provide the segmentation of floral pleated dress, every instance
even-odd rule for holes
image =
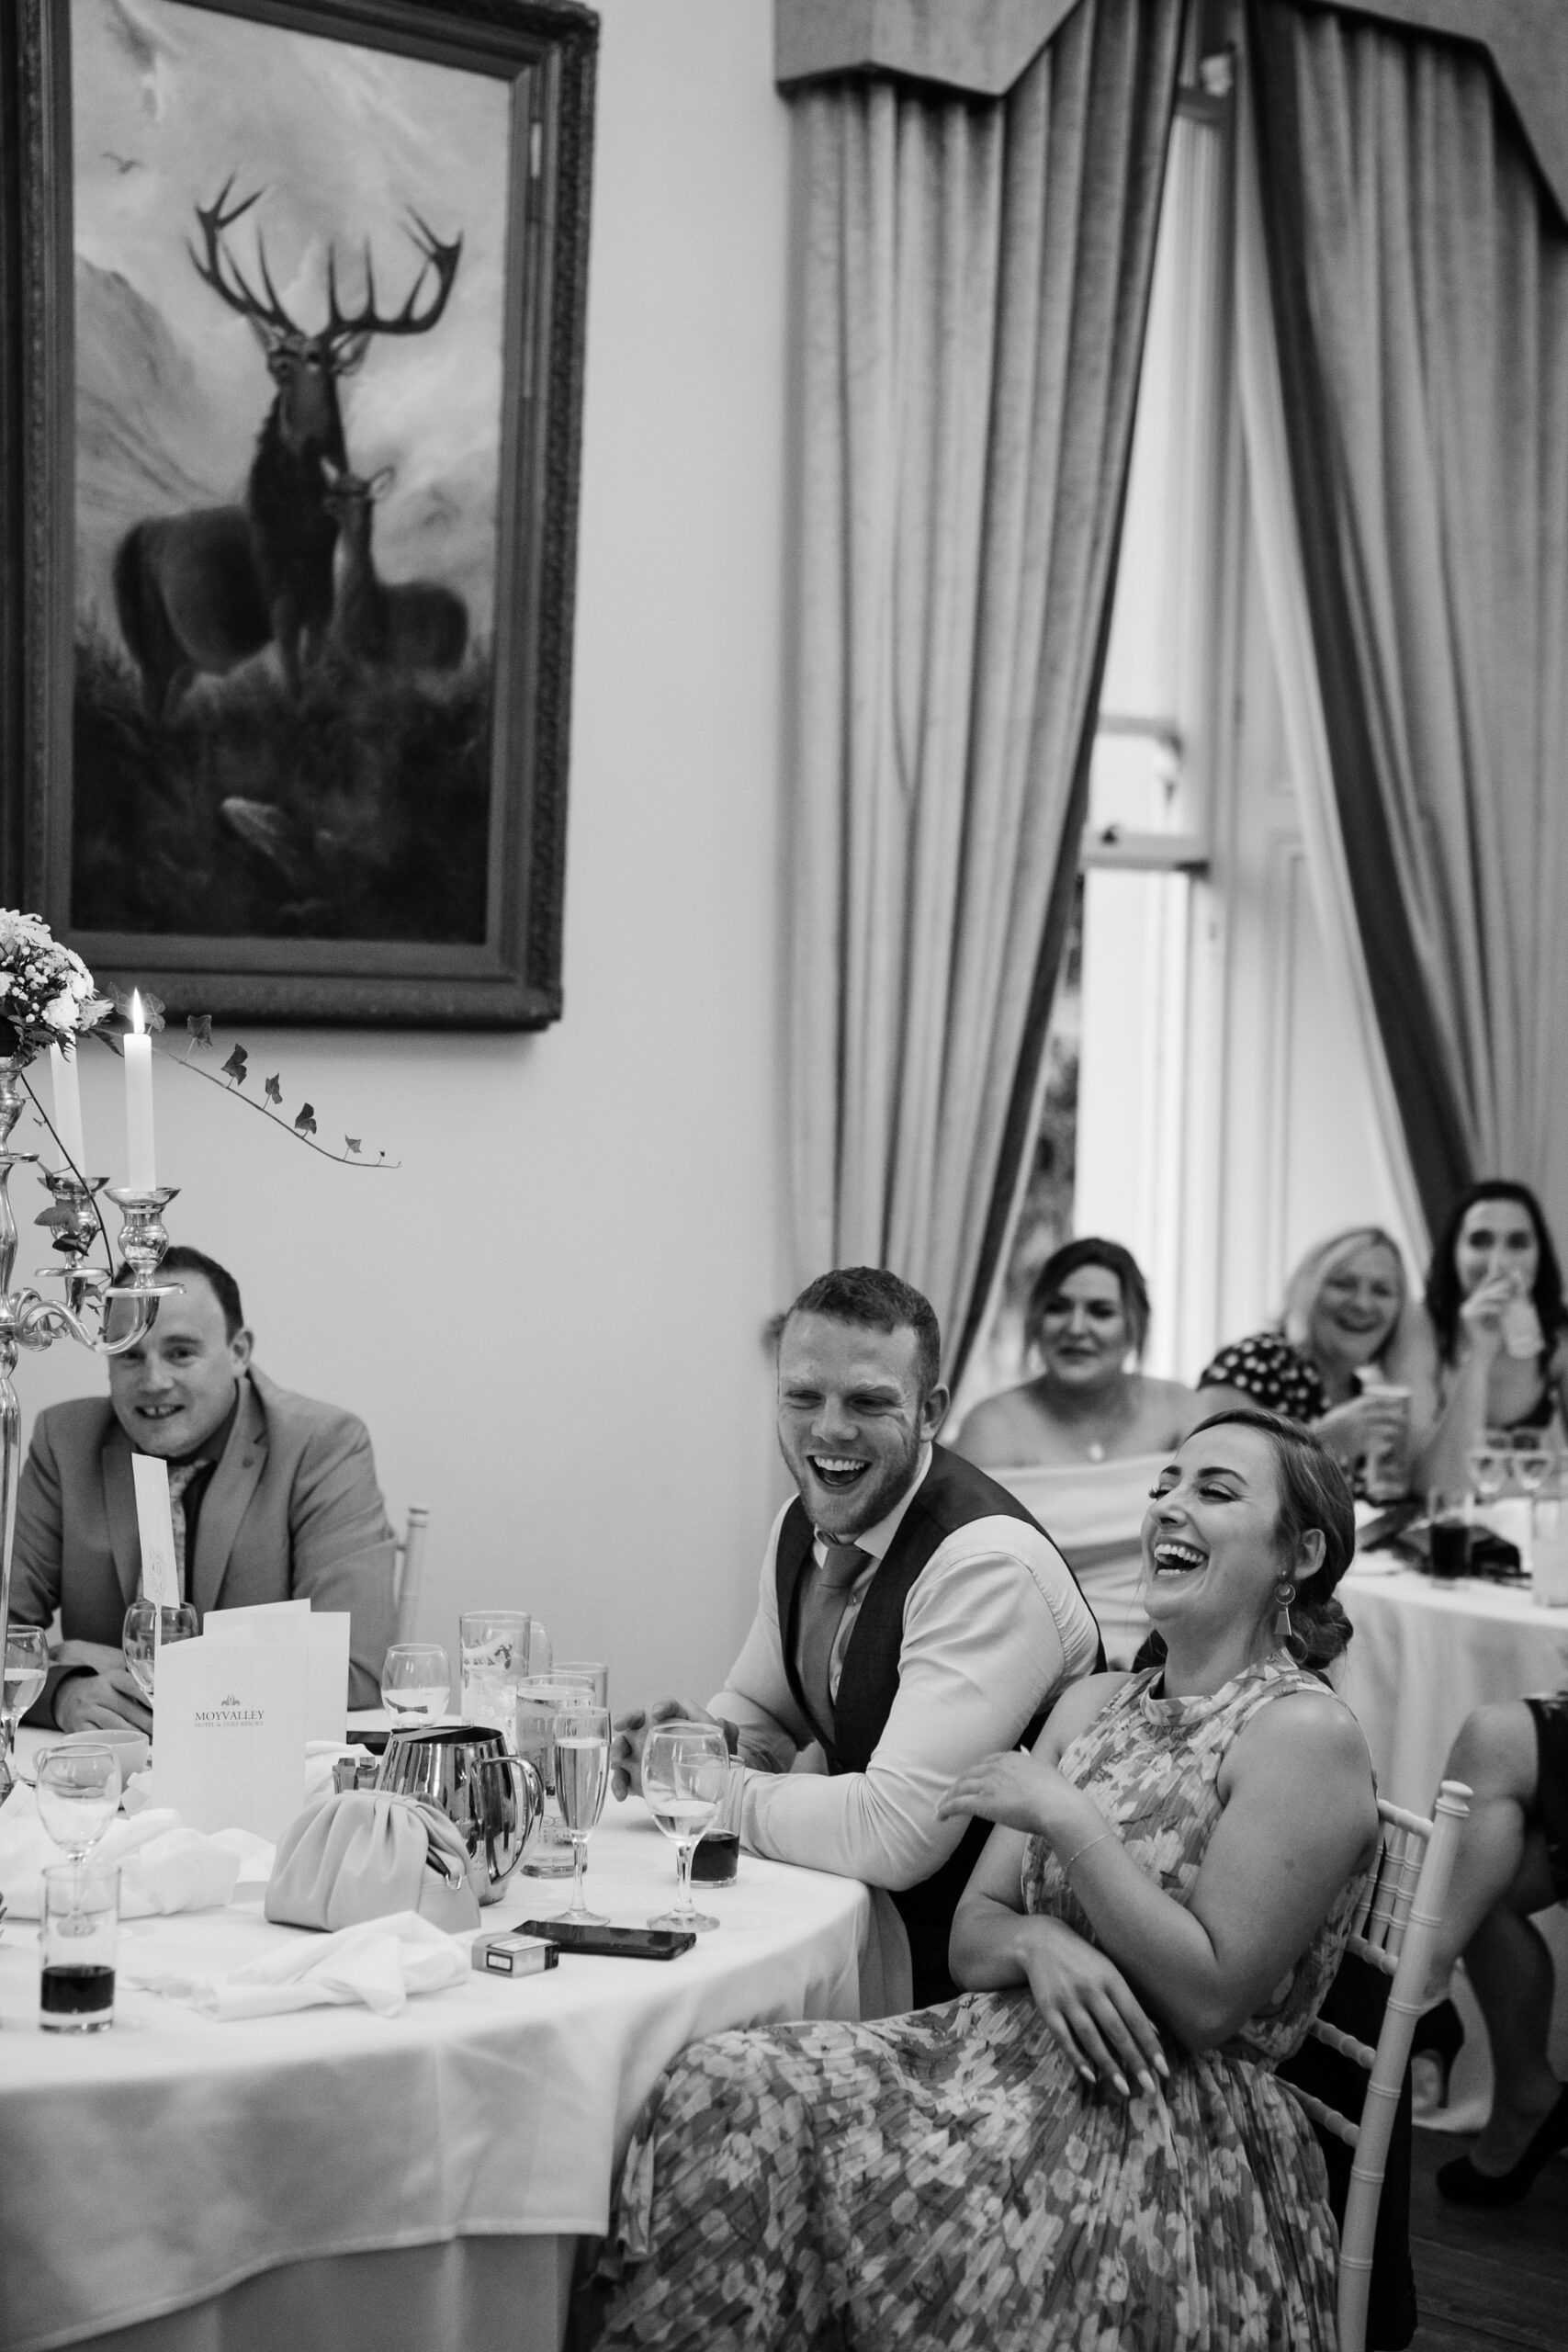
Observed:
[[[812,2023],[727,2032],[691,2046],[661,2079],[637,2124],[597,2277],[578,2306],[585,2336],[598,2344],[759,2352],[759,2348],[943,2346],[943,2352],[1334,2352],[1337,2246],[1321,2155],[1307,2121],[1272,2069],[1298,2046],[1336,1971],[1363,1878],[1358,1874],[1270,2002],[1222,2047],[1193,2056],[1168,2039],[1168,2082],[1126,2101],[1084,2082],[1048,2034],[1026,1987],[978,1994],[881,2024]],[[1132,1677],[1061,1758],[1063,1775],[1093,1795],[1143,1869],[1178,1901],[1190,1891],[1222,1808],[1215,1782],[1227,1748],[1257,1710],[1284,1693],[1325,1687],[1278,1654],[1202,1699],[1159,1697],[1157,1671]],[[1049,1848],[1031,1839],[1022,1873],[1025,1907],[1091,1931]]]

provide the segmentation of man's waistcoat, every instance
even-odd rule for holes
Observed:
[[[831,1774],[864,1771],[876,1747],[899,1688],[904,1611],[908,1590],[943,1541],[960,1528],[984,1517],[1004,1517],[1039,1529],[1039,1523],[1005,1488],[960,1456],[936,1445],[931,1465],[866,1590],[845,1648],[835,1709],[835,1736],[822,1743]],[[947,1946],[953,1913],[992,1825],[975,1818],[949,1859],[926,1881],[892,1895],[909,1936],[916,2006],[951,1998],[956,1990],[947,1969]],[[815,1530],[798,1496],[782,1522],[776,1554],[778,1612],[786,1675],[797,1705],[808,1722],[814,1721],[799,1676],[797,1661],[799,1596],[803,1573],[811,1559]],[[1048,1711],[1042,1709],[1021,1736],[1032,1744]]]

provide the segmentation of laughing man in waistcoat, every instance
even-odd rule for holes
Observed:
[[[745,1765],[740,1826],[748,1851],[853,1877],[889,1891],[907,1932],[916,2007],[953,1996],[946,1952],[953,1915],[990,1825],[938,1820],[937,1801],[959,1772],[979,1758],[1029,1737],[1063,1688],[1100,1663],[1097,1625],[1060,1552],[1021,1504],[981,1471],[933,1442],[947,1408],[936,1315],[923,1296],[886,1271],[857,1267],[821,1275],[796,1298],[783,1325],[778,1357],[778,1441],[798,1491],[773,1523],[764,1561],[756,1618],[725,1688],[709,1704]],[[637,1762],[649,1721],[703,1711],[669,1700],[616,1724],[615,1793],[637,1785]],[[790,1772],[795,1755],[819,1742],[829,1773]]]

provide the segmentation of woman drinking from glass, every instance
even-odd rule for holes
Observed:
[[[1378,1465],[1384,1488],[1401,1492],[1405,1485],[1411,1400],[1400,1353],[1406,1303],[1405,1270],[1397,1245],[1382,1228],[1366,1226],[1340,1232],[1313,1249],[1291,1274],[1280,1324],[1222,1348],[1200,1376],[1199,1407],[1211,1412],[1228,1406],[1258,1406],[1305,1423],[1340,1464],[1359,1492],[1365,1489],[1370,1465]]]
[[[950,1963],[970,1991],[956,2001],[876,2024],[809,2023],[721,2034],[687,2049],[657,2086],[635,2130],[599,2274],[582,2315],[591,2336],[615,2346],[939,2345],[956,2352],[1031,2352],[1044,2343],[1115,2344],[1126,2352],[1334,2352],[1337,2243],[1312,2128],[1273,2070],[1301,2041],[1337,1966],[1378,1841],[1372,1775],[1359,1727],[1318,1676],[1349,1632],[1333,1594],[1354,1545],[1351,1498],[1338,1466],[1309,1433],[1271,1415],[1241,1410],[1203,1423],[1160,1469],[1144,1523],[1150,1612],[1165,1649],[1153,1669],[1089,1677],[1063,1695],[1032,1751],[983,1758],[947,1792],[945,1810],[997,1822],[953,1922]]]
[[[1464,1490],[1471,1483],[1469,1454],[1500,1432],[1506,1442],[1557,1451],[1564,1440],[1564,1379],[1568,1373],[1568,1335],[1559,1261],[1538,1201],[1528,1186],[1506,1180],[1487,1179],[1472,1185],[1457,1201],[1434,1251],[1427,1286],[1425,1314],[1417,1316],[1409,1351],[1413,1408],[1431,1428],[1416,1466],[1422,1489]]]

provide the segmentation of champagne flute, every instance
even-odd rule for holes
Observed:
[[[691,1859],[697,1843],[717,1816],[727,1789],[728,1755],[725,1734],[718,1725],[679,1720],[660,1724],[648,1735],[640,1764],[643,1793],[659,1828],[677,1845],[677,1897],[671,1908],[650,1920],[649,1926],[697,1931],[718,1928],[720,1921],[694,1908],[690,1893]]]
[[[43,1751],[39,1755],[35,1792],[39,1819],[48,1837],[68,1855],[79,1877],[85,1857],[103,1837],[117,1814],[121,1790],[119,1760],[112,1747],[85,1744],[59,1746]]]
[[[125,1615],[122,1631],[122,1651],[127,1667],[150,1706],[153,1701],[157,1644],[197,1638],[199,1630],[196,1609],[190,1601],[163,1607],[144,1596],[131,1603]]]
[[[606,1708],[571,1704],[560,1708],[555,1717],[553,1736],[554,1773],[557,1801],[573,1850],[574,1871],[571,1904],[563,1917],[569,1921],[588,1925],[606,1924],[606,1915],[587,1908],[581,1889],[587,1842],[601,1815],[608,1782],[611,1717]]]
[[[17,1626],[7,1629],[3,1683],[0,1689],[0,1800],[8,1794],[16,1781],[14,1760],[15,1734],[18,1721],[42,1691],[48,1673],[48,1636],[42,1628]]]
[[[388,1648],[379,1679],[383,1703],[394,1720],[394,1728],[404,1728],[436,1718],[446,1711],[450,1691],[450,1668],[446,1651],[437,1644],[400,1644]]]

